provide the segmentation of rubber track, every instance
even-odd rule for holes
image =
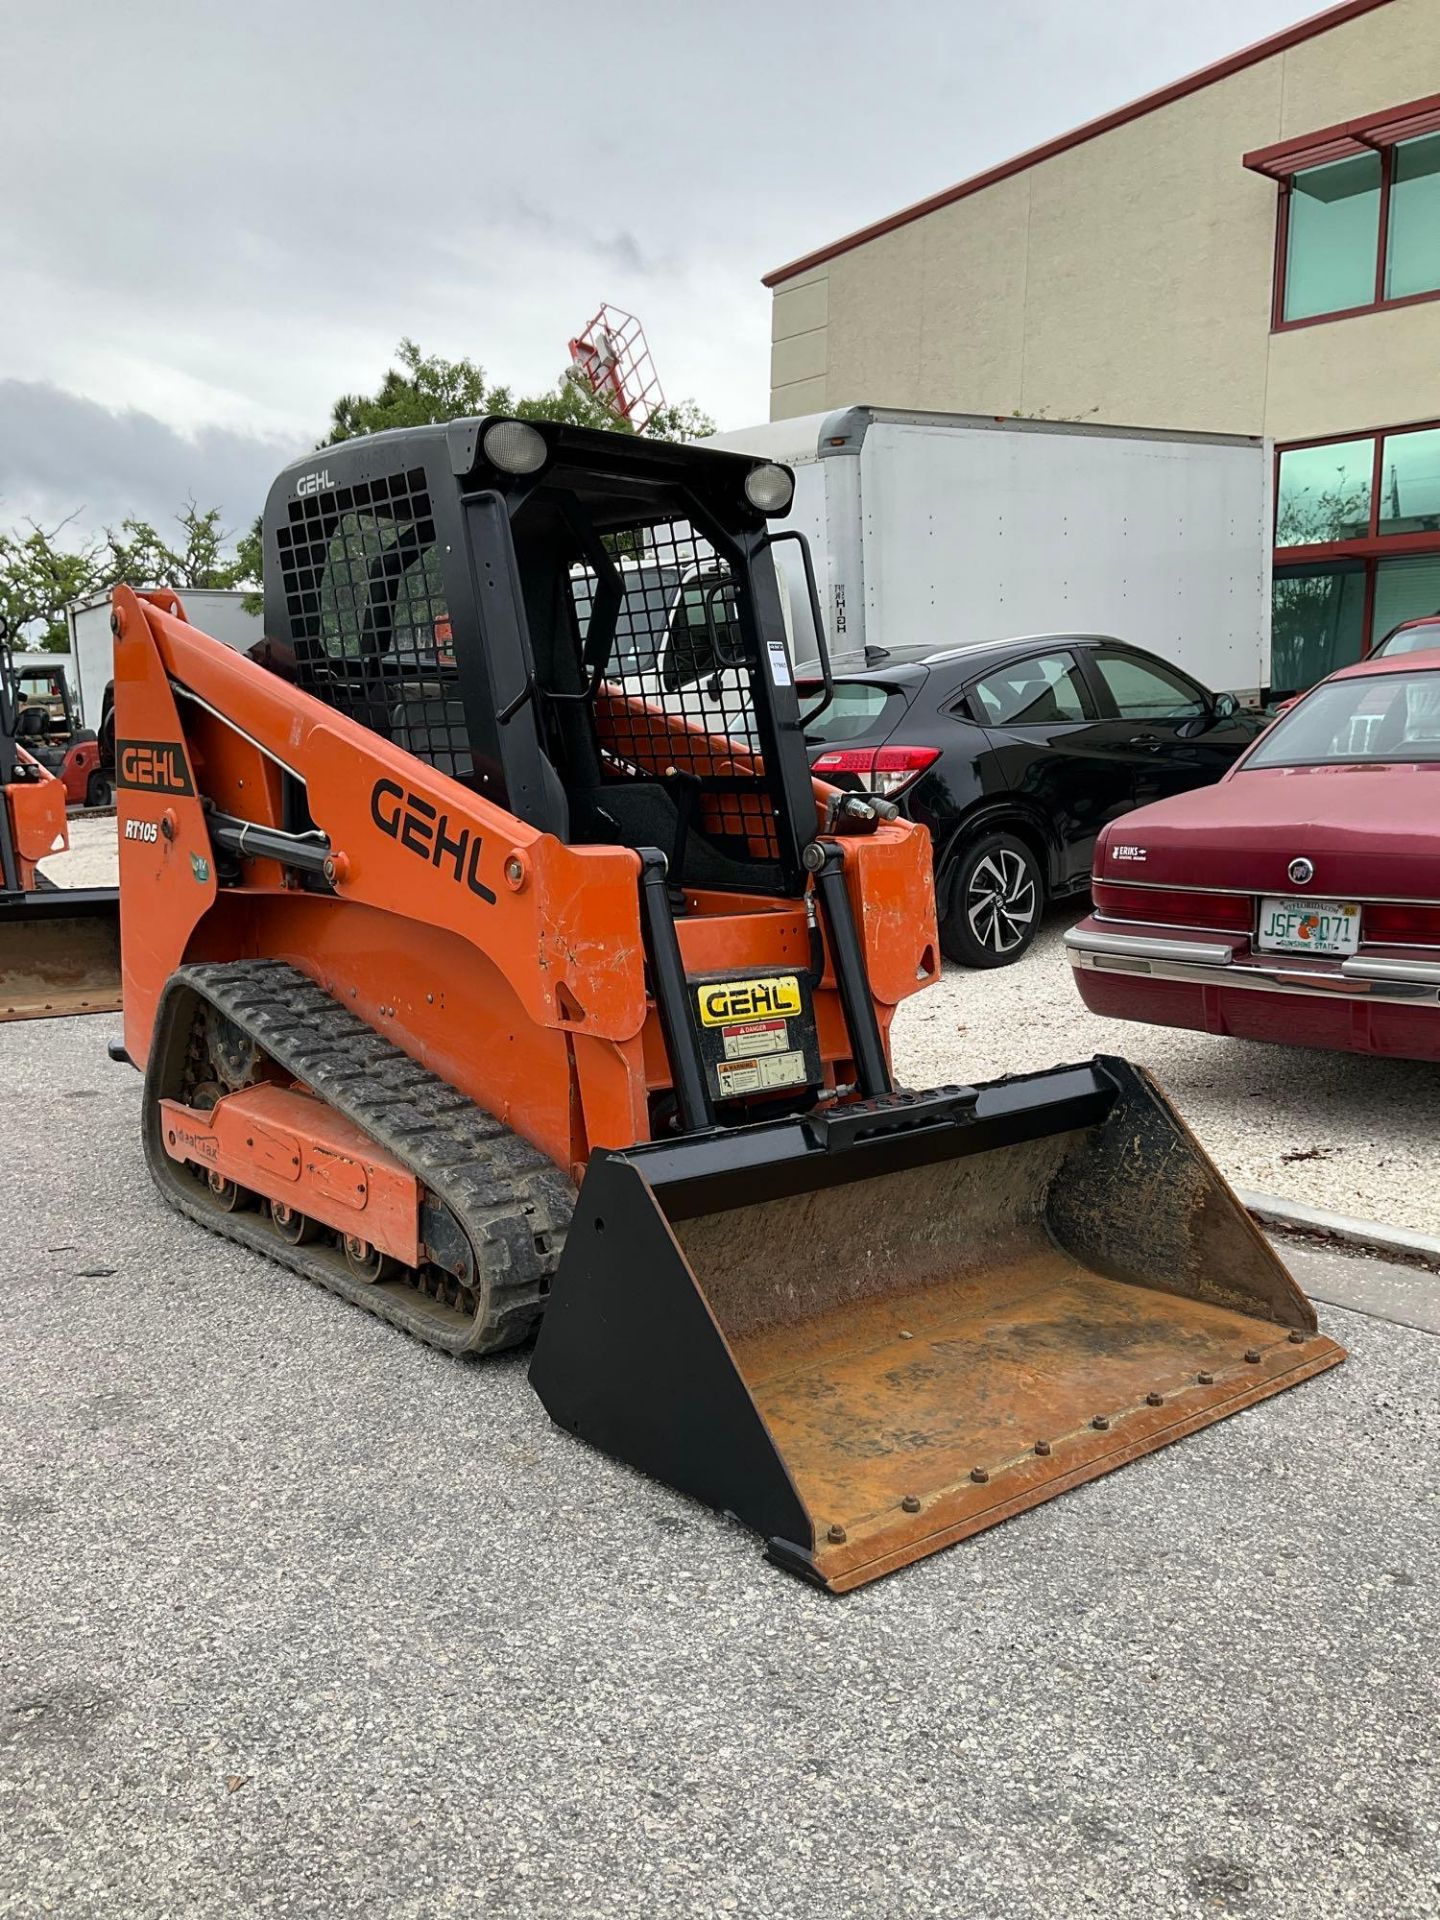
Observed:
[[[169,1203],[210,1231],[250,1247],[422,1340],[452,1354],[491,1352],[523,1341],[540,1320],[574,1205],[575,1189],[548,1157],[381,1035],[298,970],[280,961],[188,965],[171,977],[159,1009],[145,1092],[145,1147],[152,1174]],[[473,1255],[475,1315],[431,1298],[404,1278],[368,1285],[354,1278],[341,1252],[322,1242],[296,1246],[282,1241],[260,1212],[219,1210],[198,1177],[167,1155],[159,1137],[159,1099],[184,1096],[179,1084],[159,1084],[176,1052],[163,1043],[176,1023],[189,1033],[200,1001],[217,1010],[252,1037],[267,1056],[403,1162],[451,1212],[467,1235]]]

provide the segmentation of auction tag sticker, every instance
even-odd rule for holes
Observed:
[[[778,686],[788,686],[792,684],[792,678],[788,656],[783,641],[771,639],[767,644],[773,682]]]

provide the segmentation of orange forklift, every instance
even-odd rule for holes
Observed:
[[[68,806],[94,809],[110,805],[110,784],[101,763],[101,747],[97,734],[78,721],[65,671],[58,663],[55,667],[11,666],[10,675],[16,738],[20,745],[61,782]]]
[[[26,723],[4,631],[0,628],[0,1022],[25,1018],[117,1010],[120,987],[118,896],[115,888],[57,888],[39,868],[42,861],[69,848],[64,782],[25,743],[36,734]]]
[[[774,553],[795,546],[821,648],[824,628],[804,537],[775,525],[792,503],[789,470],[735,453],[491,417],[393,432],[325,448],[279,476],[264,512],[267,667],[196,632],[175,594],[115,593],[115,690],[126,1050],[145,1075],[144,1150],[161,1193],[190,1218],[450,1354],[482,1355],[536,1337],[530,1380],[559,1426],[753,1526],[775,1562],[836,1592],[851,1589],[1300,1381],[1344,1357],[1192,1136],[1142,1072],[1109,1057],[991,1083],[912,1091],[895,1084],[888,1041],[897,1006],[938,977],[938,948],[927,836],[879,801],[812,782],[804,731],[832,695],[795,686]]]

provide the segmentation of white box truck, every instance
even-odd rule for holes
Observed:
[[[774,459],[794,468],[797,494],[786,526],[805,532],[811,544],[831,655],[837,670],[879,661],[878,649],[943,649],[976,640],[1059,632],[1107,633],[1169,658],[1213,689],[1253,701],[1270,681],[1271,452],[1256,438],[852,406],[719,435],[707,443]],[[802,570],[779,549],[797,665],[803,670],[817,659]]]
[[[110,629],[111,598],[108,592],[73,604],[66,609],[74,671],[71,683],[85,726],[99,733],[105,705],[106,692],[113,679],[113,647]],[[202,631],[242,652],[262,637],[262,616],[246,611],[247,593],[237,590],[186,588],[177,590],[191,622]]]

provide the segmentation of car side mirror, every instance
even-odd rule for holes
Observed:
[[[1240,702],[1235,694],[1227,692],[1217,696],[1213,702],[1212,716],[1215,721],[1221,721],[1234,716],[1240,710]]]

